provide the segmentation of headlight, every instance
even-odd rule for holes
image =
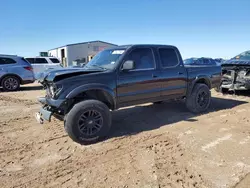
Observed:
[[[54,84],[49,86],[49,91],[51,95],[52,98],[56,97],[60,92],[62,89],[62,85],[58,85]]]

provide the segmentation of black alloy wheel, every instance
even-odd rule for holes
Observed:
[[[96,134],[99,130],[100,131],[103,126],[103,118],[100,112],[99,112],[95,110],[88,110],[84,112],[83,112],[79,119],[78,124],[79,131],[84,135],[88,136],[92,136]]]

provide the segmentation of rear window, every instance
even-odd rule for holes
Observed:
[[[26,60],[26,59],[22,57],[21,60],[28,64],[30,64],[29,61]]]
[[[50,58],[50,60],[54,63],[60,63],[58,59],[54,58]]]
[[[0,57],[0,65],[9,64],[15,64],[16,62],[16,61],[10,58]]]
[[[159,50],[160,60],[161,58],[162,67],[173,67],[178,65],[179,63],[179,62],[176,51],[174,49],[168,48],[160,48]]]
[[[44,58],[35,58],[35,64],[47,64],[48,63],[46,59]]]
[[[26,59],[30,64],[34,64],[35,60],[34,58],[26,58]]]
[[[26,58],[27,61],[31,64],[47,64],[48,63],[46,59],[44,58]]]

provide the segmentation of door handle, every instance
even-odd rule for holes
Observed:
[[[178,72],[179,75],[185,74],[182,72]]]
[[[152,78],[157,78],[159,76],[152,74]]]

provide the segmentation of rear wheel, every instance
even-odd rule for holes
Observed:
[[[4,78],[1,83],[2,86],[5,91],[15,91],[19,89],[20,87],[20,81],[17,77],[13,76],[8,76]]]
[[[187,97],[186,101],[186,105],[188,109],[192,112],[197,113],[201,113],[207,110],[209,107],[211,100],[211,93],[207,85],[203,84],[196,84],[191,94]]]
[[[91,144],[101,140],[102,139],[107,135],[110,129],[111,125],[111,114],[108,107],[103,103],[97,100],[87,100],[76,104],[70,111],[67,115],[65,119],[65,129],[68,134],[72,140],[81,144]]]

